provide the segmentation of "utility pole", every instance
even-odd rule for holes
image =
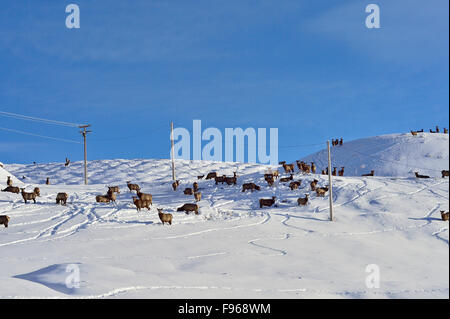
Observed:
[[[87,131],[86,128],[91,126],[88,124],[86,125],[82,125],[78,127],[84,130],[80,131],[81,135],[82,134],[84,142],[84,169],[85,185],[89,184],[88,183],[87,174],[87,150],[86,137],[87,133],[93,132],[91,131]]]
[[[175,170],[174,153],[174,141],[173,126],[173,122],[171,122],[171,150],[172,168],[172,177],[173,181],[176,181]]]
[[[331,161],[331,154],[330,147],[330,143],[331,142],[327,141],[328,160],[328,168],[329,186],[329,197],[330,221],[333,221],[333,201],[332,182]]]

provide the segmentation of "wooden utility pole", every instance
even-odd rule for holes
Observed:
[[[173,126],[173,122],[171,122],[171,149],[172,167],[172,177],[173,181],[176,181],[175,169],[174,154],[174,141]]]
[[[85,185],[89,184],[88,183],[87,172],[87,150],[86,137],[87,133],[93,132],[91,131],[87,131],[86,128],[91,126],[89,125],[89,123],[88,125],[82,125],[78,127],[84,130],[80,131],[81,135],[82,134],[84,142],[84,169]]]
[[[332,182],[331,161],[331,154],[330,147],[330,143],[331,142],[327,141],[328,160],[328,168],[329,186],[329,202],[330,216],[330,220],[333,221],[333,201]]]

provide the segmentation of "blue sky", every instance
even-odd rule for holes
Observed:
[[[0,10],[0,111],[70,122],[92,124],[93,133],[88,136],[88,159],[137,158],[169,158],[169,122],[192,130],[192,120],[200,118],[204,127],[217,127],[223,131],[227,127],[279,128],[279,158],[292,161],[323,147],[285,147],[294,145],[313,144],[337,137],[345,140],[432,127],[449,127],[449,28],[447,0],[331,1],[233,1],[43,1],[22,0],[3,3]],[[76,161],[83,158],[82,145],[39,138],[0,130],[0,162],[19,163],[63,161],[66,156]],[[36,134],[82,141],[77,129],[27,122],[0,116],[0,126]],[[381,29],[365,28],[365,7],[371,3],[379,4],[381,11]],[[81,29],[66,29],[65,6],[75,2],[81,10]]]

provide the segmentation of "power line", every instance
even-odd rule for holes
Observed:
[[[16,130],[3,127],[0,127],[1,130],[17,133],[26,135],[44,138],[58,141],[74,143],[78,144],[82,144],[82,143],[77,141],[66,139],[59,138],[41,135],[35,134],[33,133]]]
[[[38,122],[54,125],[58,125],[68,127],[78,127],[84,124],[79,124],[52,120],[40,118],[23,115],[8,112],[0,111],[0,116],[2,116],[16,119],[29,121]]]

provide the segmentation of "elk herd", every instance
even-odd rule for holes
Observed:
[[[298,169],[298,173],[305,175],[316,174],[317,169],[314,161],[309,164],[302,161],[296,161],[296,165],[287,163],[284,161],[279,163],[287,176],[281,178],[278,170],[271,170],[263,175],[268,188],[273,187],[277,180],[279,184],[285,184],[293,191],[300,189],[302,183],[302,179],[294,180],[295,172],[295,165]],[[137,196],[132,196],[132,203],[138,212],[144,208],[150,211],[153,204],[153,196],[148,193],[142,193],[139,185],[127,180],[126,184],[130,193],[135,192]],[[191,187],[185,187],[183,191],[184,196],[193,196],[193,200],[176,209],[177,212],[184,212],[188,214],[193,211],[197,216],[199,213],[199,207],[198,203],[202,200],[202,194],[198,183],[194,182]],[[26,192],[24,188],[13,186],[13,181],[9,175],[6,182],[7,186],[2,192],[20,193],[25,203],[29,201],[36,203],[36,198],[40,196],[40,189],[36,186],[32,192]],[[196,179],[214,180],[214,185],[223,184],[233,187],[237,185],[238,177],[237,172],[233,172],[233,176],[220,175],[216,172],[211,172],[206,175],[198,175]],[[95,199],[97,203],[115,203],[117,196],[120,192],[119,186],[109,186],[106,195],[96,195]],[[315,192],[316,197],[324,197],[329,189],[329,185],[319,186],[319,180],[313,179],[309,184],[309,192]],[[273,196],[270,198],[258,198],[259,208],[276,206],[277,197]],[[159,218],[164,226],[166,222],[171,226],[173,219],[173,215],[169,213],[164,213],[162,208],[157,208]],[[254,182],[247,182],[242,184],[242,192],[251,191],[261,191],[261,187]],[[64,192],[59,192],[56,196],[56,204],[67,205],[68,194]],[[304,206],[308,205],[311,194],[305,192],[304,197],[297,198],[297,206]],[[0,225],[7,227],[10,221],[10,217],[6,215],[0,215]],[[333,167],[332,176],[344,176],[344,166],[338,172],[337,167]],[[449,212],[441,211],[441,218],[446,222],[449,218]],[[172,189],[176,192],[180,185],[180,181],[177,180],[172,183]],[[442,178],[449,176],[449,170],[442,170]],[[342,138],[339,140],[333,140],[333,145],[342,145]],[[416,178],[429,178],[429,176],[419,174],[415,172]],[[374,176],[374,169],[370,172],[361,176]],[[328,167],[320,173],[328,175]],[[67,158],[66,162],[68,167],[70,162]],[[46,185],[50,184],[47,177]]]
[[[423,133],[424,131],[422,128],[421,130],[417,130],[417,131],[410,130],[411,135],[416,136],[419,134],[417,133]],[[435,130],[429,129],[429,132],[432,133],[440,133],[440,130],[438,126],[436,124]],[[448,134],[448,129],[444,127],[443,132],[444,134]]]

